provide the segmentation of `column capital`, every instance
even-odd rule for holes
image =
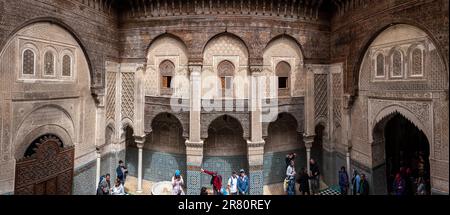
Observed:
[[[194,142],[195,141],[186,140],[185,143],[186,147],[198,148],[202,148],[204,144],[204,141]]]
[[[305,144],[305,146],[307,149],[312,147],[312,145],[314,141],[315,134],[304,134],[303,136],[303,140]]]
[[[250,147],[263,147],[265,145],[265,141],[263,140],[259,141],[255,141],[247,140],[247,146]]]
[[[146,138],[146,136],[144,135],[142,136],[134,136],[135,142],[136,143],[138,148],[141,149],[143,148]]]
[[[252,76],[257,76],[261,75],[261,74],[263,70],[263,65],[250,65],[249,68],[250,72]]]

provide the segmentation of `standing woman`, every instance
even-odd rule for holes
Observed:
[[[290,195],[295,195],[295,176],[296,174],[294,164],[294,160],[291,160],[289,165],[286,171],[286,179],[288,179],[288,185],[287,194]]]
[[[175,173],[175,174],[172,178],[172,187],[173,185],[172,194],[175,195],[184,195],[184,192],[182,186],[184,185],[184,181],[181,175],[180,170],[176,170]]]

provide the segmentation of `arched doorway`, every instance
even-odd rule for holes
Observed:
[[[125,143],[125,163],[127,167],[129,176],[137,177],[138,165],[138,149],[134,139],[134,132],[132,127],[127,125],[124,129],[124,133],[122,139]]]
[[[223,181],[227,180],[234,170],[237,172],[241,169],[244,169],[248,174],[247,144],[243,137],[243,128],[238,120],[228,115],[224,115],[215,119],[210,125],[208,129],[208,137],[204,143],[204,149],[203,168],[207,170],[217,172],[223,176]],[[210,176],[206,174],[202,174],[201,180],[202,186],[211,187],[210,180]],[[226,186],[225,182],[222,186]]]
[[[425,134],[410,121],[399,113],[393,113],[377,124],[374,129],[374,144],[377,144],[379,149],[385,152],[373,156],[384,156],[385,160],[385,176],[384,193],[393,194],[393,185],[396,174],[400,174],[405,182],[405,195],[414,195],[417,188],[417,182],[419,178],[423,179],[425,183],[427,194],[430,194],[430,161],[429,163],[430,147],[429,142]]]
[[[154,182],[165,181],[170,181],[176,170],[180,170],[186,181],[186,153],[185,138],[182,136],[183,132],[183,128],[179,119],[174,115],[170,113],[161,113],[154,117],[151,124],[152,132],[147,136],[143,151],[143,179]]]
[[[302,140],[301,134],[297,131],[298,123],[294,116],[288,113],[280,113],[277,117],[276,121],[270,123],[268,127],[268,136],[264,148],[264,183],[267,185],[279,183],[283,182],[286,176],[286,169],[287,167],[285,159],[287,154],[292,153],[298,154],[295,160],[296,170],[299,171],[301,167],[306,167],[305,159],[306,153],[304,145],[299,142]]]
[[[24,157],[16,162],[15,193],[17,195],[69,195],[72,193],[72,189],[74,162],[74,146],[65,146],[58,136],[48,134],[40,137],[33,141],[26,150],[24,154]]]

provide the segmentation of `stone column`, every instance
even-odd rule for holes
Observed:
[[[142,193],[143,192],[142,185],[142,162],[143,152],[143,148],[145,141],[145,136],[136,136],[134,137],[138,148],[138,179],[137,177],[138,183],[136,192],[138,193]]]
[[[314,141],[314,135],[304,135],[304,140],[306,151],[306,158],[307,172],[310,173],[310,167],[311,151],[312,145]],[[312,181],[308,180],[309,186],[311,190],[311,182]]]
[[[200,195],[201,182],[200,171],[203,158],[203,141],[201,138],[201,81],[201,72],[202,68],[201,64],[197,63],[192,63],[189,65],[190,77],[190,110],[189,133],[189,138],[186,142],[187,170],[186,176],[187,186],[187,195]]]
[[[265,142],[262,137],[262,96],[261,94],[266,91],[261,89],[262,85],[261,81],[263,81],[259,79],[262,70],[262,66],[251,66],[250,68],[251,76],[252,80],[250,81],[251,93],[249,100],[250,104],[249,106],[251,111],[251,135],[250,140],[247,141],[248,149],[248,154],[249,170],[248,170],[250,182],[250,186],[249,191],[251,195],[263,195],[264,177],[263,170],[264,148]]]
[[[352,147],[351,136],[351,109],[353,101],[353,96],[349,95],[350,94],[346,94],[344,95],[343,110],[343,125],[342,130],[344,135],[343,136],[343,143],[346,147],[346,167],[348,175],[351,176],[351,151]]]
[[[98,184],[100,183],[99,179],[100,181],[101,169],[101,153],[100,148],[97,147],[96,150],[96,189],[98,188]]]

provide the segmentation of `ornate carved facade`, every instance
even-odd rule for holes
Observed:
[[[289,151],[300,154],[299,166],[306,166],[306,157],[311,148],[323,152],[324,182],[329,185],[337,184],[335,170],[344,164],[351,170],[357,169],[366,174],[371,184],[379,186],[372,193],[384,193],[386,175],[379,170],[388,165],[384,129],[394,115],[401,115],[425,135],[429,144],[430,184],[432,193],[448,193],[448,1],[384,1],[362,0],[299,1],[295,0],[230,0],[226,1],[194,0],[70,0],[47,2],[28,0],[13,1],[0,0],[0,170],[0,194],[14,192],[16,161],[20,160],[28,147],[38,137],[49,134],[57,136],[63,143],[74,147],[73,194],[95,194],[96,169],[103,174],[109,172],[115,177],[114,168],[120,158],[129,165],[130,175],[138,178],[137,192],[142,190],[142,180],[154,182],[168,180],[177,168],[187,177],[187,194],[196,194],[202,185],[208,186],[209,181],[200,172],[201,167],[220,172],[225,176],[243,167],[251,177],[250,194],[276,193],[283,180],[284,158]],[[318,126],[322,129],[319,149],[314,148],[314,136]]]

